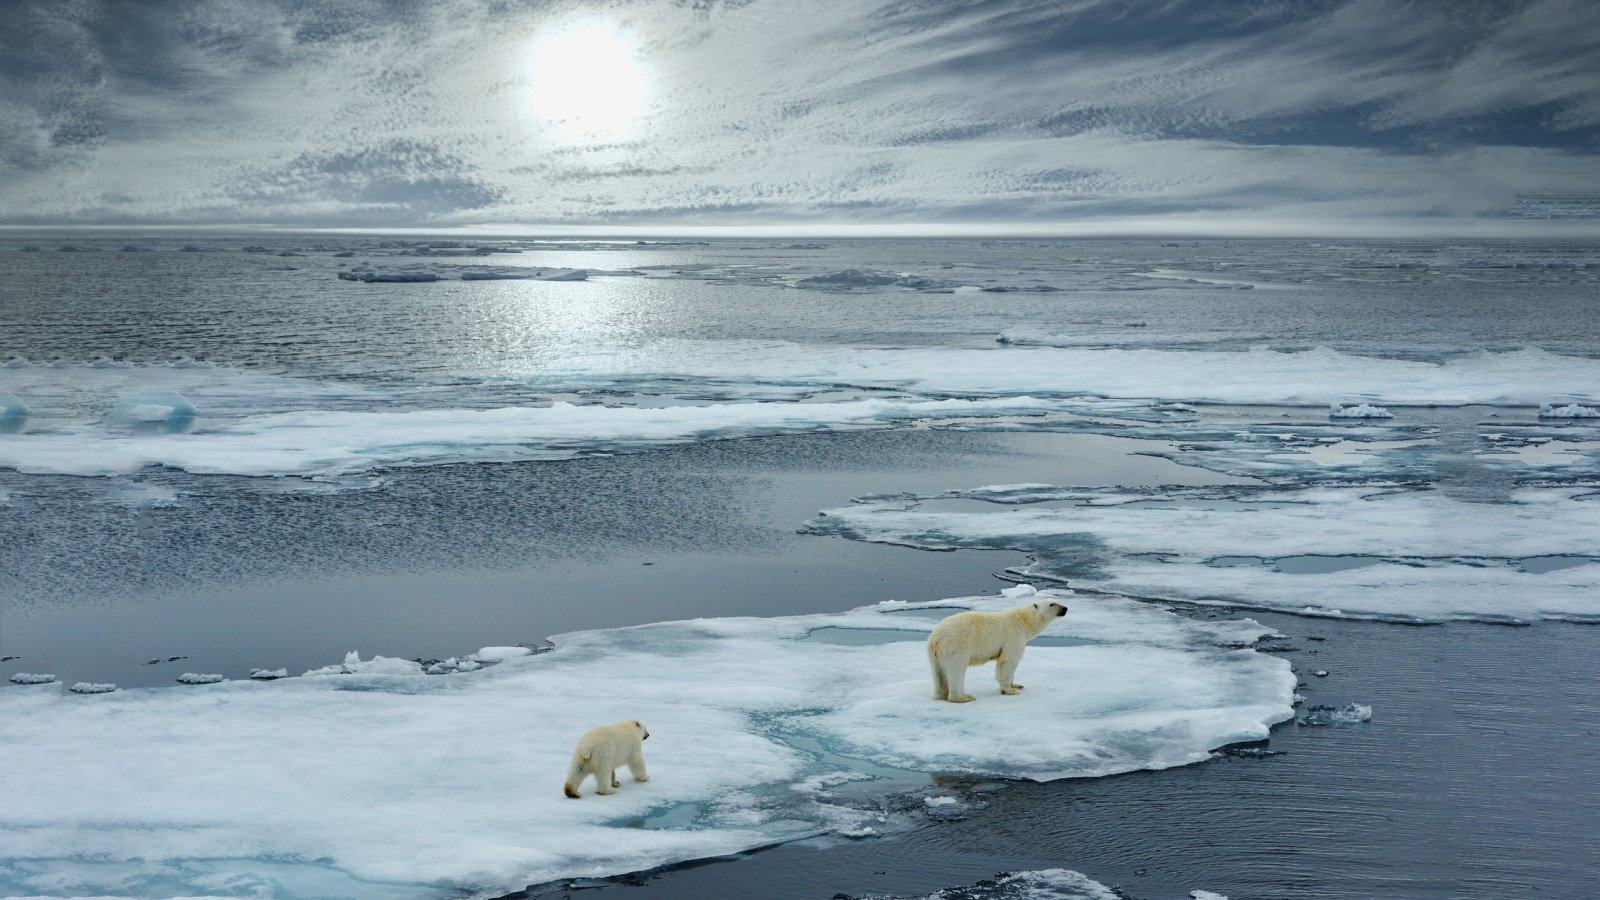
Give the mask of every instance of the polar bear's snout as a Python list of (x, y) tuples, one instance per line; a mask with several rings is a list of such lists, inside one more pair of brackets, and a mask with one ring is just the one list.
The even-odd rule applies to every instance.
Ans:
[(1068, 607), (1057, 603), (1052, 603), (1051, 606), (1055, 611), (1056, 617), (1062, 617), (1068, 612)]

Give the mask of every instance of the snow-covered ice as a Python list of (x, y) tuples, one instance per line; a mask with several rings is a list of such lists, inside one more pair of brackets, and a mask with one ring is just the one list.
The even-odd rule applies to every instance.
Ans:
[[(1072, 585), (1134, 596), (1348, 617), (1435, 621), (1460, 618), (1488, 620), (1600, 620), (1600, 503), (1588, 498), (1589, 487), (1517, 488), (1501, 503), (1468, 502), (1444, 491), (1372, 487), (1318, 487), (1293, 489), (1223, 488), (1128, 491), (1097, 489), (1024, 492), (1030, 497), (1077, 496), (1080, 504), (1058, 509), (1008, 505), (991, 512), (948, 512), (909, 507), (905, 499), (867, 502), (825, 511), (806, 525), (814, 532), (931, 549), (1006, 548), (1028, 551), (1040, 560), (1024, 573), (1070, 578)], [(1573, 566), (1534, 573), (1517, 564), (1522, 559), (1554, 555), (1573, 557)], [(1306, 571), (1282, 561), (1352, 559), (1362, 566), (1311, 566), (1338, 571)], [(1218, 564), (1231, 558), (1260, 558), (1261, 565)], [(1092, 566), (1076, 568), (1056, 560), (1092, 560)]]
[(559, 401), (548, 406), (398, 411), (305, 411), (243, 417), (200, 432), (186, 434), (122, 435), (91, 424), (0, 442), (0, 465), (27, 473), (102, 475), (126, 474), (146, 466), (167, 466), (198, 474), (273, 475), (330, 475), (360, 473), (379, 467), (479, 461), (566, 458), (588, 452), (624, 450), (729, 437), (861, 427), (881, 427), (918, 420), (973, 416), (1038, 415), (1056, 409), (1054, 401), (1018, 397), (987, 400), (863, 400), (833, 403), (733, 403), (716, 405), (645, 407), (579, 406)]
[(106, 683), (77, 682), (68, 689), (73, 693), (78, 694), (98, 694), (109, 693), (117, 690), (116, 684)]
[(184, 672), (175, 679), (180, 683), (188, 685), (208, 685), (221, 683), (226, 680), (223, 675), (214, 673), (204, 673)]
[(744, 340), (672, 340), (644, 346), (571, 348), (528, 376), (577, 383), (657, 376), (706, 379), (725, 384), (777, 384), (885, 388), (966, 395), (1088, 395), (1193, 402), (1303, 406), (1327, 409), (1328, 396), (1356, 396), (1394, 405), (1535, 405), (1555, 397), (1600, 401), (1600, 359), (1563, 355), (1533, 348), (1500, 352), (1476, 352), (1433, 362), (1359, 355), (1322, 347), (1294, 352), (1257, 348), (1241, 351), (1002, 346), (989, 349), (950, 347), (875, 348)]
[(55, 674), (39, 673), (29, 673), (19, 672), (9, 678), (10, 682), (20, 685), (36, 685), (53, 683), (57, 680)]
[(1600, 418), (1600, 409), (1576, 404), (1556, 405), (1549, 403), (1545, 403), (1540, 406), (1539, 418), (1576, 419), (1591, 419)]
[[(1033, 646), (1023, 665), (1029, 690), (1013, 698), (980, 689), (974, 704), (933, 702), (922, 644), (938, 615), (951, 608), (1010, 606), (1012, 599), (993, 595), (921, 606), (891, 602), (832, 615), (703, 619), (559, 635), (551, 652), (511, 657), (475, 673), (448, 678), (376, 673), (354, 653), (340, 676), (228, 682), (200, 691), (124, 689), (92, 703), (68, 702), (59, 688), (1, 691), (1, 825), (8, 833), (0, 890), (33, 892), (64, 868), (94, 860), (106, 890), (140, 867), (183, 859), (175, 877), (195, 867), (271, 881), (284, 861), (330, 866), (355, 878), (415, 886), (415, 895), (504, 892), (556, 878), (605, 875), (724, 853), (819, 832), (882, 829), (878, 812), (828, 802), (828, 773), (965, 773), (1045, 779), (1095, 776), (1197, 763), (1225, 744), (1266, 738), (1270, 724), (1290, 719), (1294, 677), (1285, 660), (1239, 647), (1271, 632), (1250, 620), (1198, 622), (1118, 597), (1078, 600), (1051, 629), (1077, 638), (1073, 646)], [(605, 798), (565, 799), (559, 786), (574, 739), (592, 725), (625, 717), (648, 722), (651, 780)], [(891, 629), (906, 639), (847, 646), (805, 639), (818, 628)], [(687, 822), (670, 828), (628, 827), (628, 823), (682, 808)]]
[(249, 674), (249, 678), (260, 680), (272, 680), (280, 678), (288, 677), (288, 672), (286, 668), (271, 669), (259, 668), (253, 668)]
[(1328, 414), (1330, 418), (1372, 419), (1394, 418), (1388, 409), (1364, 403), (1352, 405), (1344, 405), (1336, 402), (1331, 404)]

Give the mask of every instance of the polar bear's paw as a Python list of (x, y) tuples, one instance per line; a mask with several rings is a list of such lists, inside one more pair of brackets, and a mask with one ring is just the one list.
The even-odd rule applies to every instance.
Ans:
[(1023, 686), (1019, 684), (1013, 684), (1011, 685), (1001, 687), (1001, 693), (1004, 695), (1014, 695), (1019, 693), (1023, 690)]
[(974, 696), (970, 694), (961, 694), (959, 695), (952, 695), (948, 697), (949, 702), (956, 703), (963, 703), (975, 700)]

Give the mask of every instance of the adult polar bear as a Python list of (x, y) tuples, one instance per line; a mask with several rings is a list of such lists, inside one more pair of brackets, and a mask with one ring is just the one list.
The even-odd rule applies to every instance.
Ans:
[(966, 693), (964, 684), (967, 668), (992, 661), (996, 662), (996, 677), (1003, 695), (1013, 695), (1021, 691), (1023, 686), (1015, 683), (1013, 678), (1028, 641), (1042, 632), (1052, 620), (1065, 615), (1068, 607), (1056, 602), (1042, 599), (1000, 611), (966, 611), (947, 617), (934, 626), (927, 643), (927, 651), (934, 678), (934, 699), (960, 703), (972, 701), (975, 697)]
[(642, 754), (642, 742), (649, 738), (649, 732), (639, 720), (631, 719), (591, 729), (581, 737), (571, 759), (564, 787), (565, 796), (573, 798), (580, 797), (579, 787), (587, 776), (593, 775), (597, 785), (596, 794), (612, 794), (620, 785), (614, 771), (625, 763), (636, 782), (648, 781), (648, 776)]

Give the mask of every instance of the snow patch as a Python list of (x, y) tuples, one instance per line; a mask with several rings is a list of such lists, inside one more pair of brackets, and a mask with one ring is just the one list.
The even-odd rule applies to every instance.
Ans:
[(19, 685), (35, 685), (52, 683), (56, 681), (56, 677), (54, 674), (32, 673), (26, 673), (20, 672), (11, 676), (9, 681)]

